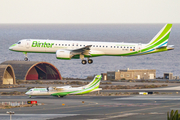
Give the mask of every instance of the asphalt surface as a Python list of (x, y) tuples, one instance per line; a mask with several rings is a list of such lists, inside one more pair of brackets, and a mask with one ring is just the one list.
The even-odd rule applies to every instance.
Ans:
[(36, 119), (47, 120), (45, 119), (57, 120), (63, 117), (63, 120), (67, 120), (71, 119), (75, 120), (84, 119), (82, 120), (91, 119), (97, 119), (104, 120), (109, 119), (114, 120), (118, 119), (127, 120), (131, 120), (131, 119), (135, 120), (144, 119), (149, 120), (166, 119), (166, 113), (172, 109), (176, 110), (180, 108), (180, 102), (179, 104), (180, 97), (180, 93), (175, 95), (147, 95), (125, 96), (68, 96), (61, 98), (50, 96), (35, 96), (30, 99), (26, 96), (0, 96), (0, 102), (18, 101), (22, 101), (37, 100), (38, 103), (42, 103), (46, 104), (37, 106), (29, 107), (6, 109), (0, 109), (0, 119), (8, 120), (10, 116), (6, 115), (6, 111), (14, 111), (15, 115), (12, 116), (13, 120), (19, 119), (17, 120), (32, 119)]
[[(7, 111), (13, 111), (16, 113), (11, 117), (15, 120), (30, 120), (34, 119), (39, 120), (58, 120), (62, 118), (64, 120), (77, 120), (81, 119), (82, 120), (92, 119), (107, 120), (105, 119), (114, 120), (135, 120), (144, 119), (149, 120), (166, 119), (168, 111), (172, 110), (180, 110), (180, 102), (179, 104), (180, 96), (180, 86), (175, 86), (173, 85), (169, 87), (159, 88), (145, 89), (141, 89), (107, 90), (103, 90), (100, 92), (158, 92), (167, 93), (169, 94), (151, 95), (142, 95), (120, 96), (66, 96), (62, 98), (55, 97), (51, 96), (32, 96), (32, 98), (28, 98), (28, 96), (0, 96), (0, 102), (22, 102), (22, 101), (26, 102), (31, 100), (35, 100), (39, 103), (44, 103), (44, 105), (40, 105), (31, 107), (22, 107), (7, 109), (0, 109), (0, 120), (9, 120), (9, 115), (6, 114)], [(27, 88), (8, 88), (6, 89), (0, 89), (1, 92), (19, 91), (20, 92), (27, 91)]]

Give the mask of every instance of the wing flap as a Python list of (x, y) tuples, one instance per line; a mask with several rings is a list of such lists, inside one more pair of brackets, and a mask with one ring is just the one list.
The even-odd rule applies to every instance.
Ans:
[(82, 53), (90, 50), (90, 47), (93, 45), (87, 45), (87, 46), (80, 48), (72, 50), (70, 50), (74, 53)]

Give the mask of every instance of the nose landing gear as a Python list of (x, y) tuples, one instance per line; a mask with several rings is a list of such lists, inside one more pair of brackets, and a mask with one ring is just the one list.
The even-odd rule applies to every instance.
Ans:
[(23, 52), (24, 55), (25, 53), (25, 57), (24, 60), (27, 61), (28, 61), (27, 52)]
[(28, 61), (28, 58), (26, 57), (23, 59), (26, 61)]

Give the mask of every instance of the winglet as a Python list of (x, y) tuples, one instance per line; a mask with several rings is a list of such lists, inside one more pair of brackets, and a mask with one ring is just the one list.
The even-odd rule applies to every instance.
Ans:
[(168, 40), (172, 26), (172, 24), (166, 24), (157, 34), (147, 45), (148, 46), (154, 46), (155, 48), (166, 47), (168, 42)]

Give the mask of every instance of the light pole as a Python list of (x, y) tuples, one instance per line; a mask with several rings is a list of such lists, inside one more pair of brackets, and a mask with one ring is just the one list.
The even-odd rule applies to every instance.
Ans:
[(10, 120), (11, 120), (12, 116), (11, 118), (11, 115), (14, 114), (16, 113), (14, 111), (7, 111), (6, 113), (10, 115)]

